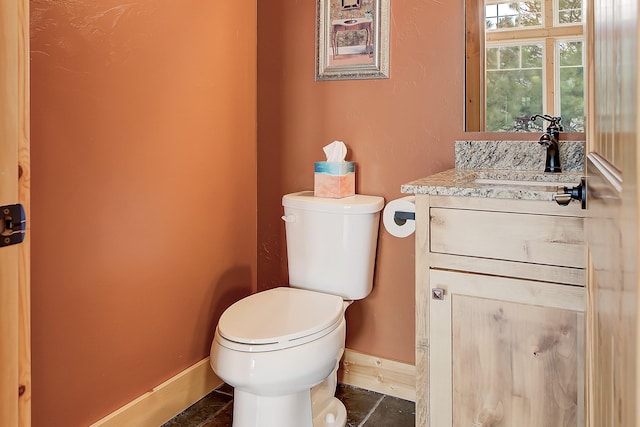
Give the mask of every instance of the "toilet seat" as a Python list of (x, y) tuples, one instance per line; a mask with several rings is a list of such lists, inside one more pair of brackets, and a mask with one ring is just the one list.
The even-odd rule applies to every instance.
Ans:
[(303, 344), (321, 338), (336, 328), (344, 318), (344, 302), (340, 296), (287, 287), (280, 287), (257, 293), (243, 299), (230, 306), (222, 315), (218, 323), (217, 334), (221, 345), (235, 350), (255, 352), (279, 350)]

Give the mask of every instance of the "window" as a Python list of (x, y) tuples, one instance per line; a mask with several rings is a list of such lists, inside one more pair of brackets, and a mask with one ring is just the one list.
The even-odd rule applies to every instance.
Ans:
[(510, 2), (506, 1), (494, 2), (485, 2), (485, 18), (487, 30), (493, 30), (534, 27), (542, 27), (542, 9), (541, 4), (542, 0), (534, 0), (526, 2)]
[(585, 94), (583, 39), (583, 13), (582, 0), (527, 0), (518, 2), (501, 0), (484, 0), (485, 45), (484, 54), (484, 131), (529, 131), (542, 129), (543, 123), (532, 124), (528, 120), (533, 114), (542, 113), (554, 116), (562, 116), (564, 129), (569, 132), (584, 132), (585, 120), (584, 108)]
[(579, 24), (583, 22), (582, 1), (562, 0), (558, 0), (558, 6), (557, 21), (559, 25), (575, 24)]
[(563, 122), (566, 131), (579, 132), (585, 132), (585, 111), (584, 107), (585, 103), (585, 80), (584, 76), (585, 62), (583, 51), (584, 44), (582, 39), (572, 40), (568, 39), (564, 40), (561, 39), (556, 42), (556, 50), (558, 57), (558, 77), (556, 87), (556, 92), (560, 95), (556, 105), (556, 109), (563, 118)]
[(486, 114), (487, 130), (492, 131), (506, 130), (519, 131), (525, 131), (532, 111), (542, 111), (544, 98), (543, 85), (543, 69), (544, 43), (539, 42), (530, 44), (495, 45), (486, 49), (486, 73), (485, 77), (486, 91)]

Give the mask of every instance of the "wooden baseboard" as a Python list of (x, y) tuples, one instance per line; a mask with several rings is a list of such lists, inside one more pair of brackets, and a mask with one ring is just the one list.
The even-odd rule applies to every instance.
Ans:
[(416, 367), (412, 365), (369, 355), (346, 349), (338, 373), (338, 382), (400, 398), (415, 402), (416, 396)]
[[(183, 371), (141, 396), (93, 424), (89, 427), (158, 427), (212, 391), (223, 383), (214, 373), (210, 367), (208, 357)], [(338, 382), (408, 400), (415, 401), (415, 366), (369, 355), (346, 349), (338, 373)]]
[(209, 364), (209, 357), (186, 369), (158, 386), (119, 409), (93, 424), (89, 427), (158, 427), (203, 397), (223, 383), (214, 373)]

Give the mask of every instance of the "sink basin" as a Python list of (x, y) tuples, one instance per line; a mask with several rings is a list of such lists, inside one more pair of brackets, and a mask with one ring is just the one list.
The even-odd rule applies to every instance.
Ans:
[(531, 187), (531, 186), (538, 187), (556, 187), (561, 186), (572, 187), (578, 185), (577, 183), (562, 182), (550, 181), (536, 181), (514, 180), (499, 179), (477, 178), (473, 182), (477, 184), (493, 185), (504, 186), (520, 186)]

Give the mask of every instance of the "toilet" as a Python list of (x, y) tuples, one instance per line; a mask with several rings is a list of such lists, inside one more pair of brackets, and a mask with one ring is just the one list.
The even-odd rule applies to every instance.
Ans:
[(335, 396), (338, 365), (344, 351), (346, 333), (345, 310), (354, 301), (367, 297), (372, 289), (380, 212), (385, 200), (379, 196), (356, 195), (339, 199), (314, 197), (313, 191), (284, 195), (283, 199), (289, 278), (289, 285), (255, 293), (233, 304), (220, 317), (211, 348), (210, 364), (216, 375), (234, 388), (233, 427), (344, 427), (346, 423), (346, 408)]

